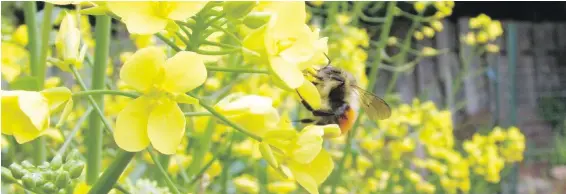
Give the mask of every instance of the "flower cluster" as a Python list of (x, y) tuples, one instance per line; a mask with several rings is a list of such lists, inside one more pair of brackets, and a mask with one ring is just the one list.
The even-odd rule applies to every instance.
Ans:
[(502, 26), (500, 21), (491, 19), (490, 17), (484, 14), (481, 14), (476, 17), (469, 19), (469, 27), (471, 31), (466, 34), (461, 38), (463, 42), (469, 45), (481, 47), (485, 47), (485, 49), (489, 52), (495, 53), (499, 52), (499, 48), (494, 42), (497, 38), (503, 35), (503, 31)]

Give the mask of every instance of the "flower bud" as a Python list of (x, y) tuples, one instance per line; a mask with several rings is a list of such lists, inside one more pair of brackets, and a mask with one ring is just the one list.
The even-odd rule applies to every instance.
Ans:
[(431, 47), (425, 47), (423, 48), (422, 49), (421, 54), (424, 56), (431, 57), (429, 56), (434, 56), (438, 54), (438, 51), (435, 49)]
[(69, 14), (67, 13), (63, 19), (58, 33), (57, 33), (55, 46), (58, 53), (58, 57), (64, 62), (57, 64), (60, 68), (65, 71), (70, 71), (68, 65), (80, 65), (80, 49), (81, 35), (80, 31), (77, 27), (77, 22), (73, 14)]
[(272, 14), (268, 12), (253, 12), (244, 18), (243, 23), (248, 27), (254, 29), (258, 28), (269, 22), (272, 16)]
[(228, 19), (238, 19), (243, 17), (249, 14), (252, 10), (258, 3), (257, 1), (226, 1), (223, 6), (223, 10), (225, 14)]
[(40, 171), (45, 171), (49, 169), (50, 167), (50, 163), (45, 161), (46, 162), (44, 162), (36, 168), (39, 170)]
[(70, 161), (74, 160), (79, 159), (80, 154), (78, 150), (74, 150), (72, 151), (66, 156), (65, 161), (69, 162)]
[(77, 162), (73, 162), (73, 165), (69, 168), (70, 178), (74, 179), (80, 177), (80, 176), (82, 173), (85, 166), (83, 162), (81, 161)]
[(426, 26), (422, 29), (424, 35), (429, 38), (430, 38), (434, 37), (435, 33), (434, 29), (430, 27)]
[(6, 183), (10, 183), (17, 182), (17, 179), (15, 179), (10, 170), (10, 169), (3, 167), (1, 169), (1, 176), (2, 180), (6, 182)]
[(70, 177), (68, 172), (66, 171), (60, 171), (57, 175), (55, 181), (55, 185), (60, 188), (62, 188), (66, 187), (70, 180)]
[(17, 179), (23, 178), (22, 177), (23, 175), (28, 173), (30, 173), (26, 171), (28, 170), (23, 169), (23, 167), (16, 163), (14, 163), (9, 166), (9, 167), (13, 176)]
[(57, 191), (57, 187), (55, 186), (56, 185), (50, 182), (48, 182), (46, 183), (42, 186), (42, 190), (46, 192), (47, 193), (53, 193)]
[(51, 181), (55, 179), (55, 172), (51, 170), (48, 170), (44, 172), (41, 172), (41, 174), (44, 178), (46, 180)]
[(431, 22), (430, 25), (432, 28), (438, 32), (442, 31), (443, 30), (443, 26), (442, 22), (438, 21), (439, 20), (435, 20)]
[(24, 169), (29, 170), (33, 170), (35, 167), (32, 163), (27, 160), (25, 160), (21, 162), (21, 165)]
[(397, 38), (392, 36), (393, 37), (389, 37), (387, 40), (387, 45), (392, 46), (396, 45), (398, 42)]
[(418, 31), (416, 31), (413, 35), (416, 40), (423, 40), (424, 38), (424, 36), (422, 32)]
[(486, 46), (486, 50), (491, 53), (496, 53), (500, 51), (498, 50), (500, 50), (498, 46), (494, 44), (487, 44)]
[(416, 11), (420, 13), (421, 12), (422, 12), (426, 9), (427, 5), (425, 2), (415, 2), (413, 5), (413, 7)]
[(275, 169), (276, 169), (280, 166), (279, 165), (271, 149), (270, 145), (264, 142), (261, 142), (259, 146), (260, 153), (261, 153), (263, 157), (268, 163), (271, 166)]
[(34, 188), (38, 185), (44, 183), (45, 181), (42, 176), (38, 173), (28, 173), (23, 176), (21, 180), (22, 180), (25, 187), (29, 189), (33, 189)]
[(63, 160), (61, 155), (57, 155), (52, 159), (51, 164), (51, 168), (52, 170), (56, 170), (60, 168), (62, 164)]

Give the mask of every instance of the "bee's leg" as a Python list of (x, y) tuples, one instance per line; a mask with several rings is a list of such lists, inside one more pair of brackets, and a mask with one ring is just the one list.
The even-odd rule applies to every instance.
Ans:
[(297, 93), (301, 99), (301, 103), (304, 105), (306, 109), (312, 112), (314, 116), (331, 116), (335, 115), (335, 114), (329, 111), (319, 110), (314, 110), (310, 104), (307, 104), (309, 103), (305, 101), (298, 91), (297, 92)]
[(316, 122), (316, 120), (309, 118), (305, 118), (307, 119), (302, 119), (295, 121), (292, 122), (299, 122), (305, 124), (312, 123)]

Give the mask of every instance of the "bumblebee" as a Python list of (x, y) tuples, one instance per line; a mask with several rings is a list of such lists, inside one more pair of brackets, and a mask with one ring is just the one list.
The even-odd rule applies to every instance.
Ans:
[(372, 93), (367, 91), (356, 85), (356, 79), (348, 72), (339, 68), (331, 66), (330, 61), (327, 65), (319, 69), (312, 71), (303, 72), (314, 78), (310, 80), (315, 85), (321, 97), (322, 105), (319, 109), (314, 109), (303, 98), (300, 94), (301, 102), (305, 108), (311, 112), (314, 117), (298, 120), (302, 123), (313, 123), (317, 125), (338, 124), (343, 134), (347, 133), (352, 127), (357, 116), (357, 110), (361, 107), (368, 117), (372, 120), (381, 120), (389, 118), (391, 114), (391, 110), (389, 106), (384, 100)]

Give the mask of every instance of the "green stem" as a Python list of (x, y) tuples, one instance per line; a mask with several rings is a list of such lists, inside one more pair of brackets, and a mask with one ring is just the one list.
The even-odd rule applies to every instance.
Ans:
[(215, 29), (219, 30), (223, 32), (234, 40), (240, 45), (242, 45), (242, 43), (240, 39), (241, 38), (239, 38), (234, 34), (228, 31), (227, 29), (223, 28), (220, 26), (213, 24), (210, 25), (210, 26)]
[(197, 54), (208, 55), (225, 55), (238, 52), (241, 51), (241, 48), (235, 48), (231, 49), (226, 49), (218, 51), (214, 51), (200, 50), (194, 50), (194, 52), (199, 53)]
[[(24, 2), (23, 6), (24, 8), (24, 19), (27, 26), (29, 39), (28, 44), (28, 48), (30, 55), (30, 64), (31, 74), (37, 81), (37, 86), (38, 90), (42, 90), (44, 86), (45, 74), (45, 63), (41, 64), (40, 57), (40, 46), (39, 36), (37, 28), (36, 14), (37, 8), (35, 2)], [(33, 141), (34, 151), (34, 163), (38, 165), (45, 161), (46, 157), (45, 139), (42, 136)]]
[[(384, 22), (380, 36), (380, 40), (377, 51), (375, 56), (374, 65), (370, 71), (370, 78), (367, 90), (372, 92), (376, 83), (379, 66), (381, 63), (381, 50), (378, 48), (384, 48), (387, 42), (388, 37), (390, 32), (393, 20), (394, 14), (394, 10), (396, 6), (396, 2), (389, 2), (387, 9), (387, 13), (385, 22)], [(352, 128), (352, 131), (348, 134), (347, 138), (346, 143), (342, 151), (343, 155), (338, 165), (336, 173), (333, 177), (333, 181), (331, 193), (335, 194), (338, 184), (342, 177), (342, 172), (344, 169), (345, 162), (351, 151), (352, 144), (360, 122), (360, 117), (357, 118)]]
[(208, 71), (219, 71), (223, 72), (242, 73), (256, 73), (267, 74), (269, 73), (268, 70), (260, 70), (249, 68), (240, 68), (226, 67), (222, 67), (208, 66), (206, 67)]
[(152, 160), (156, 166), (157, 166), (160, 173), (163, 177), (164, 178), (167, 185), (171, 191), (172, 192), (175, 194), (180, 194), (180, 193), (171, 179), (168, 174), (163, 167), (160, 162), (157, 156), (152, 152), (151, 148), (148, 148), (147, 151), (149, 153)]
[[(110, 42), (110, 36), (111, 18), (108, 16), (96, 16), (96, 26), (95, 30), (96, 42), (94, 64), (92, 76), (92, 89), (104, 89), (106, 75), (105, 75), (108, 58)], [(102, 160), (103, 132), (102, 124), (100, 120), (105, 115), (102, 115), (91, 113), (89, 120), (89, 129), (85, 132), (88, 137), (87, 148), (86, 183), (90, 185), (95, 183), (101, 170)], [(93, 96), (91, 97), (103, 113), (104, 105), (103, 96)]]
[(116, 95), (123, 96), (132, 98), (136, 98), (139, 97), (139, 94), (128, 92), (119, 91), (113, 90), (87, 90), (89, 91), (84, 91), (76, 92), (72, 94), (73, 97), (92, 96), (105, 95), (103, 94)]
[(119, 178), (135, 155), (137, 152), (132, 152), (120, 151), (117, 156), (113, 163), (105, 170), (100, 178), (96, 182), (92, 187), (89, 192), (89, 194), (99, 194), (108, 193), (113, 187), (116, 183)]
[(205, 155), (210, 149), (212, 142), (212, 137), (216, 128), (216, 121), (213, 119), (209, 119), (207, 125), (207, 126), (203, 134), (196, 137), (195, 142), (196, 140), (198, 145), (198, 149), (195, 149), (193, 154), (192, 155), (193, 159), (189, 167), (188, 168), (188, 172), (190, 175), (197, 174), (197, 172), (202, 166), (203, 161), (205, 157)]
[(45, 5), (43, 13), (43, 21), (41, 35), (41, 55), (39, 64), (46, 64), (47, 57), (49, 49), (50, 48), (48, 44), (49, 44), (50, 35), (52, 28), (52, 22), (51, 24), (52, 16), (52, 12), (54, 5), (50, 3), (45, 2), (44, 6)]
[[(403, 64), (406, 60), (406, 55), (408, 51), (412, 49), (411, 46), (412, 35), (413, 33), (419, 25), (420, 24), (419, 22), (421, 18), (423, 13), (419, 13), (418, 18), (414, 18), (409, 29), (405, 38), (404, 38), (400, 53), (392, 58), (392, 59), (401, 61), (396, 64)], [(386, 95), (393, 91), (394, 88), (398, 79), (399, 75), (402, 72), (395, 71), (394, 73), (393, 71), (392, 81), (391, 79), (384, 95)]]
[(161, 34), (159, 33), (155, 34), (155, 36), (159, 38), (161, 40), (168, 45), (177, 52), (182, 51), (182, 49), (180, 48), (173, 42)]
[(204, 101), (193, 95), (189, 94), (191, 96), (198, 99), (201, 106), (207, 110), (214, 116), (223, 122), (227, 125), (254, 139), (261, 142), (262, 140), (262, 138), (254, 134), (249, 132), (243, 128), (239, 125), (231, 121), (223, 115), (215, 110), (214, 108), (204, 102)]
[(208, 112), (185, 112), (184, 115), (184, 116), (188, 117), (186, 116), (212, 116), (212, 114)]
[(207, 40), (203, 40), (202, 43), (204, 45), (209, 45), (221, 47), (235, 49), (240, 49), (241, 47), (228, 44), (217, 42), (209, 41)]
[(88, 115), (92, 112), (93, 108), (91, 107), (90, 107), (85, 111), (84, 115), (79, 118), (74, 127), (71, 131), (69, 135), (66, 138), (65, 136), (65, 141), (61, 147), (57, 152), (57, 155), (63, 155), (80, 128), (81, 128), (82, 124), (86, 121)]

